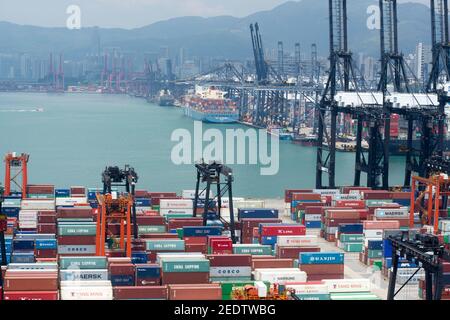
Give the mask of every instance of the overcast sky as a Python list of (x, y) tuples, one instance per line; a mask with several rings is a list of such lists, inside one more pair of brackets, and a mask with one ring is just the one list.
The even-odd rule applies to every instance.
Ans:
[[(144, 26), (160, 20), (182, 16), (200, 16), (207, 17), (221, 15), (230, 15), (238, 17), (242, 17), (258, 11), (271, 9), (278, 5), (288, 1), (284, 0), (0, 0), (0, 21), (7, 21), (22, 24), (44, 26), (65, 26), (68, 15), (65, 11), (69, 5), (78, 5), (81, 10), (81, 22), (84, 27), (91, 26), (112, 27), (131, 28)], [(399, 0), (399, 2), (419, 2), (428, 4), (430, 0)]]

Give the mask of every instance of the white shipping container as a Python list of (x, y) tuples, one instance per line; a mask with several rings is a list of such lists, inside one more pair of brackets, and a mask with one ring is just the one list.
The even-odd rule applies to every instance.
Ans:
[(284, 269), (272, 268), (274, 269), (255, 269), (254, 276), (255, 280), (262, 281), (266, 281), (272, 283), (283, 284), (287, 282), (307, 282), (307, 274), (304, 272), (296, 268)]
[(19, 228), (22, 229), (36, 229), (37, 227), (37, 221), (26, 220), (24, 221), (19, 221)]
[(315, 189), (314, 188), (313, 193), (320, 194), (322, 196), (327, 196), (331, 195), (333, 196), (341, 193), (339, 189)]
[(160, 199), (160, 209), (192, 209), (193, 207), (193, 201), (190, 199)]
[(58, 264), (56, 263), (11, 263), (9, 264), (8, 265), (8, 271), (12, 271), (17, 270), (21, 271), (26, 270), (34, 270), (32, 271), (43, 270), (47, 271), (50, 270), (58, 270)]
[(296, 246), (301, 247), (305, 246), (307, 247), (312, 246), (316, 246), (318, 242), (318, 236), (312, 235), (304, 235), (302, 236), (278, 236), (277, 239), (277, 246), (298, 247)]
[(70, 206), (82, 204), (87, 204), (87, 202), (88, 202), (86, 197), (71, 197), (69, 198), (56, 198), (56, 206)]
[(19, 213), (19, 221), (36, 221), (37, 219), (37, 217), (38, 211), (32, 210), (20, 210)]
[(366, 229), (362, 232), (364, 232), (364, 236), (365, 238), (378, 239), (382, 239), (383, 235), (383, 230), (381, 229)]
[(352, 194), (340, 194), (334, 195), (332, 199), (333, 201), (348, 200), (361, 200), (361, 194), (359, 193), (354, 193)]
[(321, 214), (305, 214), (305, 221), (321, 221), (322, 218)]
[(371, 285), (369, 279), (326, 279), (322, 281), (328, 286), (329, 293), (337, 293), (344, 292), (342, 293), (351, 292), (366, 292), (371, 290)]
[(439, 229), (443, 232), (450, 232), (450, 220), (441, 220), (439, 223)]
[(22, 200), (21, 205), (21, 209), (26, 210), (54, 210), (55, 208), (55, 201), (53, 200), (32, 200), (28, 199), (26, 200)]
[(185, 209), (176, 209), (170, 208), (172, 209), (160, 209), (159, 212), (161, 216), (165, 216), (170, 214), (173, 215), (193, 215), (193, 208)]
[(258, 293), (258, 297), (263, 298), (265, 298), (267, 295), (267, 287), (265, 283), (261, 281), (256, 281), (255, 284), (254, 284), (257, 289)]
[[(229, 201), (228, 197), (223, 197), (222, 200), (222, 208), (228, 208), (229, 206)], [(233, 197), (233, 208), (235, 207), (235, 203), (245, 201), (245, 198), (239, 197)]]
[[(183, 190), (182, 193), (182, 198), (187, 199), (195, 199), (195, 190)], [(202, 199), (206, 198), (206, 190), (199, 190), (199, 198)], [(210, 200), (213, 196), (213, 193), (211, 189), (210, 192)]]
[(233, 203), (234, 207), (234, 209), (238, 209), (265, 208), (265, 201), (261, 200), (245, 200), (243, 201), (237, 201)]
[(405, 208), (395, 209), (381, 208), (375, 209), (375, 214), (374, 214), (376, 218), (391, 219), (399, 219), (409, 218), (409, 212), (408, 208), (404, 207)]
[(61, 287), (61, 300), (113, 300), (113, 291), (112, 286), (106, 287), (96, 287), (92, 286), (88, 287), (83, 287), (76, 286), (72, 287)]
[[(64, 281), (60, 281), (60, 286), (61, 288), (66, 287), (104, 287), (109, 288), (107, 287), (112, 287), (111, 281), (107, 280), (93, 281), (66, 281), (62, 280)], [(78, 270), (80, 269), (75, 269)]]
[(305, 284), (285, 283), (286, 289), (291, 289), (295, 290), (295, 293), (300, 294), (328, 294), (328, 286), (325, 284)]
[(136, 207), (136, 213), (143, 213), (147, 211), (151, 211), (152, 209), (152, 207)]

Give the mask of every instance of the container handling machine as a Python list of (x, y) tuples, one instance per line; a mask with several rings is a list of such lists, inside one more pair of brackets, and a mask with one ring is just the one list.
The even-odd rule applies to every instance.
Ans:
[[(450, 262), (450, 253), (441, 245), (437, 236), (430, 234), (415, 234), (414, 238), (410, 239), (407, 231), (403, 231), (400, 235), (394, 236), (389, 236), (389, 240), (391, 241), (393, 250), (392, 263), (393, 270), (390, 275), (387, 300), (394, 300), (395, 296), (405, 287), (422, 268), (425, 270), (426, 300), (441, 300), (442, 291), (445, 286), (450, 284), (450, 274), (443, 273), (443, 262)], [(399, 260), (401, 257), (405, 258), (418, 266), (417, 270), (410, 277), (396, 292), (395, 289)]]
[[(202, 162), (195, 165), (197, 172), (197, 179), (195, 193), (193, 216), (196, 217), (199, 206), (203, 206), (203, 222), (204, 226), (215, 224), (220, 224), (230, 231), (232, 242), (236, 243), (234, 212), (232, 196), (232, 183), (234, 180), (232, 169), (222, 164), (215, 161), (207, 165), (202, 159)], [(221, 215), (222, 203), (222, 197), (226, 195), (228, 192), (228, 204), (230, 215), (230, 221), (225, 221)], [(216, 189), (216, 195), (212, 197), (211, 196), (212, 189), (215, 185)], [(200, 192), (200, 183), (206, 183), (206, 187)], [(222, 175), (225, 181), (221, 181), (221, 177)], [(200, 199), (201, 195), (204, 199)]]

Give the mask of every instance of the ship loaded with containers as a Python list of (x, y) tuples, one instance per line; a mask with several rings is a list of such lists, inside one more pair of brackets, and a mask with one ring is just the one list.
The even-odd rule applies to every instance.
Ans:
[(236, 103), (232, 100), (226, 97), (227, 93), (214, 87), (210, 87), (196, 86), (194, 92), (183, 97), (183, 101), (182, 105), (186, 116), (193, 118), (195, 120), (210, 123), (236, 123), (239, 119), (239, 111)]
[[(1, 267), (5, 280), (0, 297), (6, 300), (129, 300), (133, 299), (184, 300), (375, 300), (383, 299), (374, 283), (365, 275), (346, 277), (345, 265), (348, 260), (381, 271), (381, 277), (389, 276), (392, 269), (392, 247), (387, 237), (408, 228), (412, 234), (420, 229), (409, 225), (410, 193), (375, 190), (361, 187), (346, 187), (331, 190), (313, 189), (286, 190), (284, 199), (277, 208), (271, 207), (268, 201), (233, 197), (233, 213), (225, 200), (220, 213), (226, 220), (232, 213), (237, 220), (238, 241), (233, 242), (225, 226), (205, 226), (202, 217), (193, 215), (195, 191), (161, 192), (137, 189), (135, 195), (137, 232), (131, 240), (131, 251), (129, 257), (118, 240), (122, 225), (113, 219), (106, 226), (108, 241), (104, 254), (99, 255), (96, 250), (101, 189), (81, 186), (59, 189), (51, 185), (27, 185), (22, 193), (7, 192), (0, 212), (8, 218), (4, 231), (6, 239), (6, 265)], [(399, 286), (411, 277), (416, 286), (417, 299), (425, 297), (424, 275), (411, 262), (401, 261), (397, 281)], [(449, 248), (450, 222), (444, 219), (439, 223), (440, 239)], [(443, 299), (450, 299), (450, 287), (443, 288)], [(112, 188), (112, 193), (120, 197), (120, 190)], [(448, 217), (448, 210), (442, 210), (441, 217)], [(354, 259), (355, 254), (359, 255), (359, 262)], [(449, 262), (443, 268), (448, 271)]]

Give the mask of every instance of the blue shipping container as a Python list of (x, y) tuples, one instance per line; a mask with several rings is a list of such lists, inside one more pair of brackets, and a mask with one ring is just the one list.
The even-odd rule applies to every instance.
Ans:
[(37, 239), (36, 242), (36, 248), (37, 250), (50, 249), (57, 249), (57, 240), (55, 239)]
[(206, 226), (200, 227), (190, 226), (188, 227), (183, 227), (183, 236), (186, 237), (197, 237), (216, 236), (220, 236), (222, 233), (222, 229), (221, 227), (213, 226)]
[(14, 263), (35, 263), (35, 259), (34, 252), (14, 252), (12, 253), (11, 262)]
[(70, 197), (70, 189), (55, 189), (55, 197), (67, 198)]
[(139, 278), (159, 278), (161, 275), (161, 270), (159, 266), (140, 266), (136, 267), (136, 277)]
[(344, 254), (342, 253), (319, 253), (308, 252), (304, 253), (300, 253), (299, 256), (299, 260), (300, 264), (343, 264), (344, 262)]
[(134, 275), (111, 275), (110, 278), (112, 286), (134, 286), (135, 284), (135, 279)]
[(305, 227), (309, 229), (320, 229), (321, 227), (321, 221), (305, 221)]
[(2, 207), (2, 211), (1, 212), (11, 218), (18, 218), (20, 210), (20, 208), (14, 207)]
[(383, 251), (383, 257), (387, 258), (391, 258), (393, 253), (392, 244), (392, 242), (390, 240), (386, 239), (384, 240), (383, 241), (382, 249)]
[(141, 252), (132, 252), (132, 257), (131, 255), (132, 263), (135, 264), (146, 264), (148, 261), (148, 257), (145, 251)]
[(151, 205), (151, 200), (147, 198), (139, 198), (135, 200), (135, 203), (137, 207), (150, 207)]
[(238, 218), (239, 220), (247, 218), (278, 218), (278, 213), (279, 213), (277, 209), (238, 209)]
[(363, 234), (363, 224), (340, 224), (338, 228), (338, 232), (340, 233), (349, 234)]
[(35, 241), (33, 240), (22, 240), (17, 239), (13, 240), (13, 250), (34, 250), (35, 248)]
[(275, 236), (271, 236), (273, 237), (261, 237), (261, 244), (264, 245), (270, 245), (274, 246), (277, 242), (277, 237)]
[(368, 249), (371, 250), (382, 250), (383, 248), (383, 241), (381, 240), (368, 240)]

